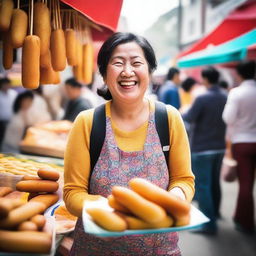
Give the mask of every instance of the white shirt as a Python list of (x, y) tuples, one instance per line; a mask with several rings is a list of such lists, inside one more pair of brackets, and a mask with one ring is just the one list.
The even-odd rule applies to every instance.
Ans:
[(230, 135), (230, 139), (232, 143), (251, 143), (256, 142), (256, 81), (252, 80), (245, 80), (237, 87), (232, 89), (229, 94), (222, 116), (224, 121), (232, 130)]
[(4, 138), (2, 147), (2, 151), (6, 153), (15, 153), (19, 152), (19, 143), (21, 142), (25, 129), (27, 125), (26, 117), (26, 113), (25, 113), (21, 111), (11, 117), (12, 118), (7, 126), (7, 127)]
[(10, 89), (5, 93), (0, 90), (0, 120), (3, 121), (8, 121), (11, 119), (13, 112), (13, 104), (15, 99), (17, 95), (17, 93), (15, 90), (11, 89)]
[(34, 94), (33, 102), (31, 106), (28, 111), (27, 118), (28, 116), (28, 124), (30, 125), (34, 125), (50, 121), (52, 120), (50, 113), (49, 113), (47, 104), (45, 100), (42, 96)]

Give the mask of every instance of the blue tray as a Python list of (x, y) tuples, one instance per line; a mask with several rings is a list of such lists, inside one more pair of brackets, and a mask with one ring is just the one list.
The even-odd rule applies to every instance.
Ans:
[(189, 225), (178, 227), (174, 227), (154, 229), (132, 230), (127, 230), (120, 232), (111, 232), (103, 229), (97, 225), (86, 211), (87, 208), (94, 208), (94, 207), (106, 209), (112, 211), (114, 210), (108, 205), (107, 199), (103, 198), (101, 200), (93, 201), (84, 203), (82, 216), (84, 229), (85, 233), (88, 233), (96, 236), (103, 237), (112, 237), (132, 235), (147, 234), (174, 232), (179, 231), (199, 228), (203, 224), (208, 222), (209, 220), (205, 215), (194, 206), (192, 204), (190, 215), (191, 213), (191, 217)]

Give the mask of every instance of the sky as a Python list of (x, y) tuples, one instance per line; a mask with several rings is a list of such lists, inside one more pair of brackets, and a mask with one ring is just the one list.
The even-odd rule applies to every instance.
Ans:
[(123, 4), (121, 12), (121, 16), (122, 16), (126, 17), (128, 25), (128, 30), (135, 33), (139, 34), (143, 34), (143, 32), (153, 24), (158, 18), (158, 17), (172, 9), (173, 7), (177, 6), (178, 2), (178, 0), (123, 0)]

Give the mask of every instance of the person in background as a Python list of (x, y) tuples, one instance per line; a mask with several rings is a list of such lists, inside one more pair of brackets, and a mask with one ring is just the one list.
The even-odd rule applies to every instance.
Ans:
[(230, 126), (233, 130), (230, 134), (230, 138), (232, 145), (232, 153), (233, 157), (237, 162), (237, 173), (239, 184), (239, 190), (235, 212), (233, 218), (237, 230), (250, 234), (254, 234), (255, 230), (254, 209), (253, 188), (255, 180), (256, 156), (256, 90), (255, 73), (256, 65), (254, 61), (244, 61), (236, 67), (237, 74), (240, 85), (229, 92), (228, 99), (223, 114), (223, 119), (227, 125), (228, 129)]
[(141, 177), (146, 179), (177, 196), (179, 200), (191, 201), (194, 193), (194, 177), (191, 170), (190, 153), (188, 139), (180, 114), (174, 107), (167, 105), (166, 109), (169, 121), (167, 125), (169, 129), (170, 148), (168, 162), (168, 167), (155, 125), (155, 102), (144, 97), (149, 85), (152, 72), (156, 69), (156, 60), (154, 52), (151, 46), (145, 38), (129, 33), (114, 33), (102, 46), (99, 52), (97, 61), (100, 72), (107, 87), (98, 91), (108, 102), (104, 105), (106, 118), (105, 124), (106, 128), (105, 140), (100, 151), (101, 152), (94, 167), (90, 159), (90, 137), (95, 110), (91, 109), (80, 113), (76, 119), (70, 133), (64, 159), (64, 199), (67, 209), (73, 214), (79, 217), (74, 233), (74, 242), (70, 253), (74, 256), (91, 255), (142, 255), (147, 256), (168, 255), (177, 256), (181, 255), (178, 245), (178, 236), (176, 232), (168, 233), (124, 236), (106, 239), (89, 234), (84, 232), (81, 215), (83, 206), (89, 200), (97, 200), (110, 195), (114, 184), (127, 187), (131, 178)]
[(192, 93), (191, 93), (194, 86), (197, 83), (195, 79), (191, 77), (187, 77), (181, 84), (180, 92), (181, 106), (180, 111), (181, 113), (186, 111), (191, 105), (194, 99)]
[(51, 115), (48, 109), (48, 105), (43, 95), (43, 86), (39, 86), (38, 88), (32, 91), (34, 95), (33, 103), (28, 111), (28, 117), (27, 115), (28, 121), (28, 122), (30, 126), (47, 122), (51, 121), (52, 119)]
[(34, 95), (31, 91), (25, 91), (21, 93), (20, 93), (15, 100), (13, 107), (13, 110), (14, 114), (11, 119), (7, 127), (3, 142), (2, 151), (8, 153), (18, 153), (19, 151), (19, 144), (21, 141), (23, 137), (24, 133), (26, 129), (29, 125), (28, 118), (29, 110), (32, 104)]
[(173, 68), (170, 68), (167, 75), (166, 82), (160, 87), (158, 97), (159, 101), (164, 102), (162, 103), (168, 104), (173, 106), (177, 109), (179, 109), (181, 105), (180, 103), (180, 99), (179, 92), (178, 88), (180, 84), (180, 72), (177, 68), (171, 67)]
[(46, 84), (48, 85), (43, 85), (43, 95), (47, 103), (49, 111), (53, 120), (59, 120), (63, 117), (64, 113), (64, 111), (62, 107), (63, 91), (62, 86), (65, 86), (61, 84), (57, 85), (53, 84)]
[(216, 221), (220, 214), (219, 212), (221, 196), (220, 179), (220, 171), (225, 149), (225, 124), (222, 119), (222, 114), (226, 101), (227, 97), (221, 90), (218, 85), (219, 73), (214, 67), (209, 66), (203, 69), (201, 73), (202, 79), (202, 83), (206, 86), (207, 90), (205, 93), (197, 97), (189, 110), (183, 114), (183, 119), (193, 125), (193, 129), (191, 137), (192, 164), (192, 168), (196, 178), (195, 186), (196, 188), (196, 192), (195, 197), (201, 210), (210, 220), (210, 222), (203, 225), (201, 229), (197, 230), (198, 233), (215, 234), (217, 231)]
[(70, 78), (65, 81), (65, 91), (69, 100), (66, 107), (64, 115), (63, 120), (68, 120), (73, 122), (78, 114), (82, 111), (85, 110), (92, 108), (92, 106), (90, 102), (86, 99), (82, 97), (82, 84), (78, 82), (75, 78)]
[(7, 78), (0, 78), (0, 151), (1, 149), (1, 148), (3, 140), (7, 125), (11, 118), (13, 114), (13, 104), (15, 99), (17, 95), (17, 92), (9, 87), (12, 85), (10, 83), (12, 82)]
[(221, 80), (219, 83), (219, 87), (221, 88), (224, 93), (228, 94), (229, 86), (228, 84), (225, 80)]

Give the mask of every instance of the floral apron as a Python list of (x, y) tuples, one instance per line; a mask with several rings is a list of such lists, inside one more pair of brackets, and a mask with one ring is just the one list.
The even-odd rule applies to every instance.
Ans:
[[(161, 187), (167, 190), (169, 183), (169, 173), (159, 139), (155, 126), (155, 115), (151, 112), (149, 119), (148, 129), (143, 151), (125, 152), (118, 148), (111, 125), (111, 119), (106, 116), (106, 137), (98, 160), (93, 171), (90, 182), (90, 194), (98, 194), (106, 197), (111, 194), (111, 189), (114, 185), (118, 185), (127, 187), (129, 180), (135, 177), (139, 177), (144, 178)], [(181, 255), (177, 245), (178, 241), (178, 235), (176, 232), (170, 233), (151, 234), (143, 235), (134, 235), (110, 238), (112, 239), (107, 241), (84, 232), (83, 226), (81, 218), (79, 218), (75, 229), (74, 242), (70, 255), (77, 256), (136, 256), (145, 256), (168, 255), (178, 256)]]

